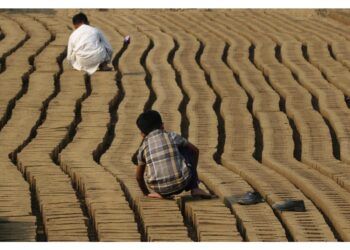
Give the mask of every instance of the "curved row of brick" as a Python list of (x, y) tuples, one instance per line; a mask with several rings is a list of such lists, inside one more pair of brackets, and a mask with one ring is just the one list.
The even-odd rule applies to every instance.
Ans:
[[(336, 159), (333, 154), (332, 139), (328, 128), (322, 117), (312, 105), (312, 98), (309, 92), (294, 80), (292, 76), (288, 70), (277, 62), (269, 68), (271, 82), (279, 93), (288, 101), (286, 107), (287, 114), (295, 121), (297, 128), (302, 140), (302, 161), (318, 170), (322, 173), (334, 179), (340, 185), (349, 191), (349, 165)], [(282, 46), (283, 61), (287, 63), (295, 53), (300, 53), (300, 43), (294, 41), (289, 35), (277, 34), (272, 34), (274, 39)], [(281, 84), (282, 80), (288, 84), (286, 86)]]
[[(1, 202), (7, 203), (2, 205), (2, 209), (5, 213), (0, 215), (5, 224), (1, 223), (2, 228), (0, 236), (1, 240), (35, 241), (36, 237), (36, 219), (33, 215), (32, 206), (32, 197), (29, 191), (28, 185), (14, 164), (17, 148), (26, 141), (31, 133), (32, 128), (36, 123), (40, 116), (40, 111), (42, 104), (53, 92), (54, 87), (53, 80), (53, 75), (46, 76), (47, 81), (44, 87), (39, 78), (39, 73), (30, 74), (35, 70), (30, 63), (49, 43), (52, 39), (51, 34), (47, 31), (43, 25), (27, 16), (12, 16), (6, 16), (10, 28), (14, 28), (18, 33), (14, 34), (8, 33), (14, 37), (9, 37), (8, 41), (14, 41), (15, 46), (25, 41), (22, 46), (15, 50), (15, 53), (6, 57), (6, 65), (5, 71), (0, 75), (2, 87), (1, 96), (1, 104), (2, 110), (1, 116), (5, 117), (4, 121), (1, 125), (0, 142), (1, 154), (0, 158), (3, 177), (1, 195), (5, 198)], [(33, 184), (26, 172), (19, 168), (29, 183)], [(28, 84), (28, 77), (31, 77), (32, 83)], [(26, 42), (25, 35), (28, 34), (29, 39)], [(12, 49), (7, 48), (9, 52)], [(23, 29), (21, 32), (19, 28)], [(25, 94), (23, 98), (20, 97)]]
[[(349, 227), (350, 188), (348, 164), (349, 139), (347, 99), (349, 95), (349, 55), (347, 27), (333, 23), (327, 18), (281, 15), (274, 11), (166, 11), (155, 14), (151, 11), (106, 11), (86, 10), (91, 23), (102, 30), (114, 48), (113, 63), (116, 72), (96, 72), (91, 78), (70, 68), (64, 60), (73, 10), (60, 10), (55, 14), (0, 14), (0, 167), (3, 173), (0, 179), (0, 240), (34, 241), (45, 235), (47, 241), (305, 241), (321, 241), (350, 240)], [(161, 112), (167, 130), (188, 133), (188, 139), (200, 148), (198, 172), (203, 186), (219, 197), (209, 200), (197, 200), (185, 193), (172, 200), (151, 199), (143, 196), (135, 178), (135, 166), (131, 160), (141, 141), (135, 122), (138, 115), (149, 107)], [(307, 212), (279, 212), (271, 208), (274, 204), (289, 198), (304, 200)], [(254, 189), (262, 194), (266, 202), (248, 206), (238, 205), (235, 200), (238, 196)], [(122, 44), (125, 35), (131, 35), (131, 44)], [(45, 232), (40, 232), (42, 223)]]
[[(31, 197), (28, 184), (24, 179), (21, 174), (11, 162), (7, 154), (17, 146), (15, 145), (9, 149), (5, 145), (6, 141), (1, 131), (0, 136), (1, 140), (0, 145), (1, 148), (0, 155), (1, 182), (0, 187), (0, 238), (1, 241), (21, 241), (19, 240), (35, 241), (36, 235), (36, 226), (35, 228), (36, 218), (32, 215), (31, 202)], [(3, 38), (0, 43), (1, 69), (4, 70), (6, 57), (11, 56), (16, 56), (13, 53), (21, 43), (23, 43), (29, 38), (27, 35), (16, 22), (4, 16), (0, 15), (0, 25), (2, 32)], [(21, 89), (22, 85), (22, 80), (20, 75), (13, 72), (14, 67), (10, 67), (5, 71), (0, 74), (1, 87), (0, 98), (0, 116), (1, 118), (0, 129), (3, 129), (6, 117), (7, 107), (11, 98), (14, 98)], [(27, 65), (20, 65), (24, 68)], [(8, 152), (6, 152), (6, 147)]]
[[(293, 33), (297, 38), (300, 34), (307, 35), (304, 33), (312, 34), (316, 41), (311, 41), (320, 45), (319, 48), (322, 53), (322, 59), (327, 61), (326, 65), (321, 61), (314, 60), (311, 62), (322, 67), (318, 68), (324, 72), (329, 80), (333, 80), (332, 83), (343, 91), (343, 93), (349, 96), (349, 90), (346, 83), (347, 82), (343, 80), (348, 78), (347, 74), (341, 64), (349, 69), (350, 68), (349, 59), (350, 48), (348, 45), (349, 36), (346, 32), (346, 27), (342, 27), (342, 23), (335, 23), (327, 17), (327, 19), (321, 18), (316, 18), (307, 23), (300, 24), (298, 23), (292, 22), (280, 15), (272, 15), (274, 21), (280, 22), (281, 20), (285, 21), (283, 25), (288, 25), (288, 29), (284, 32), (290, 32), (290, 30), (294, 30), (298, 33)], [(328, 44), (320, 43), (319, 37)], [(334, 57), (335, 60), (329, 60), (330, 56)], [(270, 18), (270, 14), (265, 17)], [(333, 74), (335, 70), (338, 74)], [(315, 54), (315, 56), (321, 56), (316, 54)], [(329, 54), (333, 52), (333, 55)], [(337, 79), (340, 81), (335, 81)]]
[[(179, 204), (184, 213), (185, 219), (191, 223), (196, 233), (196, 239), (200, 241), (208, 241), (213, 240), (215, 236), (221, 235), (221, 240), (230, 241), (235, 241), (240, 240), (240, 236), (236, 228), (236, 222), (230, 212), (220, 200), (205, 201), (206, 207), (201, 209), (198, 206), (198, 201), (194, 200), (189, 197), (185, 197), (180, 200)], [(161, 84), (166, 86), (171, 85), (165, 88), (171, 93), (170, 88), (178, 88), (175, 79), (175, 74), (174, 70), (170, 68), (172, 72), (174, 80), (170, 82), (167, 78), (163, 77)], [(161, 105), (167, 113), (168, 112), (175, 110), (179, 107), (180, 99), (179, 97), (177, 103), (174, 105), (168, 102)], [(168, 124), (168, 120), (165, 120), (167, 128), (172, 131), (180, 131), (180, 116), (177, 122)], [(162, 32), (162, 36), (166, 36), (173, 41), (173, 38), (168, 34)], [(175, 69), (174, 59), (169, 62)], [(156, 84), (152, 84), (155, 90), (160, 87)], [(154, 19), (144, 18), (149, 22)], [(174, 57), (177, 58), (177, 51), (175, 51)], [(158, 72), (162, 74), (163, 70), (161, 68)], [(183, 47), (182, 43), (177, 46)], [(196, 64), (193, 68), (199, 67)], [(158, 105), (158, 98), (155, 104)], [(168, 99), (174, 95), (169, 95)], [(219, 222), (219, 218), (224, 221)], [(153, 22), (154, 26), (158, 24)], [(167, 63), (165, 59), (163, 63)], [(177, 89), (177, 93), (181, 90)], [(222, 233), (226, 230), (226, 234)], [(177, 94), (181, 96), (181, 93)], [(161, 109), (160, 112), (163, 114)]]
[[(254, 161), (252, 157), (254, 148), (252, 144), (240, 143), (235, 142), (236, 138), (235, 134), (243, 134), (249, 138), (249, 133), (254, 141), (254, 135), (253, 124), (251, 116), (247, 111), (246, 102), (239, 102), (239, 96), (242, 95), (242, 91), (236, 82), (231, 85), (236, 86), (234, 90), (228, 91), (225, 85), (218, 87), (221, 88), (220, 94), (227, 96), (231, 96), (234, 104), (229, 105), (230, 109), (222, 110), (226, 113), (224, 121), (230, 121), (227, 126), (226, 135), (227, 140), (225, 144), (225, 150), (222, 159), (224, 165), (243, 176), (245, 178), (264, 195), (266, 195), (268, 202), (272, 205), (277, 202), (287, 198), (300, 198), (305, 200), (306, 198), (298, 191), (283, 177), (266, 168), (262, 168), (258, 162)], [(246, 40), (237, 38), (237, 33), (233, 33), (224, 28), (211, 23), (216, 33), (222, 37), (230, 45), (227, 58), (228, 64), (239, 77), (239, 80), (243, 87), (249, 86), (253, 86), (257, 81), (261, 82), (265, 81), (260, 74), (248, 60), (248, 49), (250, 45)], [(291, 223), (291, 222), (300, 221), (298, 214), (281, 214), (281, 220), (288, 226), (287, 228), (294, 240), (318, 240), (326, 235), (333, 239), (329, 230), (323, 231), (318, 238), (313, 238), (308, 236), (308, 232), (313, 231), (315, 226), (321, 223), (325, 224), (320, 214), (316, 212), (316, 208), (312, 208), (308, 214), (313, 222), (307, 226), (300, 223)], [(238, 114), (246, 119), (234, 119), (234, 114)], [(232, 112), (232, 107), (238, 110), (229, 118)], [(234, 146), (228, 147), (230, 142)], [(237, 51), (243, 51), (240, 53), (234, 53)], [(235, 131), (237, 133), (230, 134)]]
[[(88, 210), (89, 216), (93, 222), (94, 229), (96, 232), (97, 240), (102, 241), (139, 241), (140, 237), (135, 220), (134, 215), (130, 209), (123, 192), (119, 184), (115, 178), (95, 161), (95, 156), (101, 148), (107, 130), (107, 126), (110, 121), (110, 108), (117, 101), (118, 91), (114, 72), (96, 72), (92, 77), (86, 77), (86, 82), (89, 93), (85, 100), (81, 103), (81, 110), (78, 111), (81, 120), (76, 125), (76, 133), (68, 145), (58, 156), (61, 167), (68, 173), (78, 190), (83, 196)], [(122, 38), (116, 34), (112, 29), (104, 30), (106, 35), (113, 44), (116, 51), (120, 50), (122, 46)]]
[(59, 161), (61, 166), (71, 177), (78, 190), (84, 197), (88, 209), (89, 215), (92, 218), (98, 241), (134, 241), (139, 239), (136, 223), (118, 183), (112, 175), (111, 175), (94, 161), (93, 156), (96, 147), (102, 140), (106, 132), (106, 126), (109, 121), (109, 114), (108, 112), (110, 103), (114, 98), (116, 94), (116, 87), (114, 79), (114, 73), (96, 73), (91, 79), (91, 87), (92, 91), (90, 96), (82, 102), (81, 115), (81, 121), (78, 125), (77, 130), (72, 142), (59, 154)]
[[(141, 32), (134, 26), (123, 20), (122, 17), (115, 18), (111, 16), (108, 21), (124, 36), (130, 35), (131, 42), (125, 52), (120, 59), (118, 67), (121, 73), (121, 83), (124, 93), (123, 101), (118, 108), (117, 113), (118, 118), (115, 129), (115, 137), (111, 146), (101, 159), (101, 164), (117, 178), (122, 185), (130, 204), (138, 218), (143, 240), (152, 241), (190, 241), (189, 235), (176, 202), (172, 200), (155, 200), (144, 197), (139, 188), (135, 178), (135, 166), (133, 166), (131, 159), (138, 147), (141, 140), (140, 133), (137, 128), (135, 122), (138, 116), (143, 110), (146, 103), (148, 102), (150, 93), (146, 83), (146, 71), (151, 63), (147, 56), (145, 64), (141, 64), (140, 58), (144, 58), (151, 45), (151, 41), (145, 34)], [(153, 53), (157, 53), (158, 46), (149, 51), (155, 50)], [(152, 81), (158, 77), (152, 75)]]
[[(350, 163), (349, 156), (349, 126), (347, 126), (350, 112), (344, 100), (344, 94), (348, 95), (346, 79), (343, 78), (348, 75), (347, 70), (340, 66), (341, 71), (336, 70), (336, 79), (329, 77), (326, 71), (326, 64), (327, 66), (327, 71), (333, 72), (332, 75), (335, 73), (332, 67), (336, 63), (326, 63), (328, 62), (323, 56), (321, 60), (315, 55), (322, 51), (322, 46), (326, 46), (319, 40), (314, 38), (311, 42), (307, 36), (299, 36), (299, 39), (310, 48), (309, 61), (317, 65), (317, 66), (307, 63), (300, 53), (289, 55), (294, 56), (289, 59), (303, 61), (303, 64), (294, 64), (290, 62), (286, 62), (290, 68), (298, 77), (301, 84), (313, 95), (318, 99), (319, 107), (321, 114), (328, 119), (335, 132), (340, 148), (340, 159), (345, 162)], [(322, 69), (327, 78), (325, 79), (317, 67), (323, 68)], [(334, 86), (338, 86), (343, 90), (343, 92), (338, 89)], [(337, 37), (332, 37), (332, 40), (337, 40)], [(323, 61), (321, 63), (316, 63), (316, 61)], [(342, 38), (341, 40), (346, 44), (346, 42)], [(339, 84), (343, 85), (343, 87), (339, 86)]]
[[(35, 62), (36, 72), (32, 75), (39, 74), (37, 79), (30, 79), (30, 85), (34, 84), (43, 85), (43, 81), (47, 81), (51, 86), (53, 94), (45, 114), (45, 121), (36, 129), (34, 138), (21, 151), (17, 157), (18, 165), (31, 181), (34, 188), (35, 188), (45, 231), (45, 236), (48, 241), (88, 241), (87, 219), (83, 213), (80, 202), (69, 177), (53, 161), (54, 151), (62, 142), (65, 138), (70, 124), (74, 119), (74, 111), (76, 104), (83, 96), (85, 92), (85, 86), (83, 76), (81, 73), (65, 69), (63, 75), (61, 67), (57, 62), (62, 62), (65, 56), (67, 35), (69, 31), (66, 29), (61, 29), (55, 20), (45, 20), (41, 20), (49, 27), (55, 37), (55, 41), (42, 52)], [(39, 21), (41, 17), (36, 17)]]
[[(316, 41), (310, 41), (304, 36), (301, 38), (297, 36), (295, 37), (304, 43), (308, 43), (308, 54), (310, 63), (311, 63), (320, 69), (324, 78), (330, 83), (342, 91), (345, 96), (345, 102), (347, 102), (347, 107), (344, 102), (344, 97), (337, 92), (337, 98), (330, 97), (331, 92), (328, 94), (327, 101), (332, 98), (329, 110), (325, 112), (324, 116), (328, 118), (335, 131), (340, 148), (339, 157), (342, 160), (349, 163), (348, 159), (349, 146), (348, 131), (346, 126), (347, 122), (349, 102), (349, 84), (347, 83), (349, 66), (347, 63), (347, 55), (349, 54), (350, 50), (347, 46), (349, 37), (346, 32), (340, 28), (334, 26), (330, 26), (329, 21), (323, 24), (324, 20), (316, 20), (319, 22), (311, 22), (312, 26), (305, 26), (309, 28), (309, 32), (313, 32), (318, 37), (327, 42), (327, 45), (319, 39), (313, 39)], [(337, 118), (333, 117), (328, 114), (336, 111)], [(324, 46), (328, 46), (328, 56), (326, 51)], [(333, 34), (330, 32), (329, 28), (333, 28)], [(321, 56), (319, 51), (323, 51)], [(336, 102), (340, 105), (335, 106)], [(328, 88), (328, 92), (332, 89)], [(290, 22), (285, 23), (290, 25)], [(296, 27), (300, 30), (299, 26)]]
[[(270, 113), (272, 114), (260, 115), (264, 139), (263, 164), (264, 162), (282, 173), (314, 201), (331, 220), (341, 238), (345, 240), (348, 239), (348, 227), (341, 222), (347, 219), (347, 206), (345, 205), (348, 201), (348, 192), (340, 188), (336, 183), (297, 161), (293, 157), (293, 143), (291, 129), (284, 114)], [(271, 52), (266, 57), (265, 63), (260, 62), (256, 64), (263, 70), (266, 66), (271, 64)], [(268, 51), (267, 47), (262, 50), (261, 55), (257, 54), (256, 61), (264, 59), (264, 52)], [(263, 39), (261, 38), (258, 40), (256, 35), (250, 38), (254, 42), (258, 43)], [(244, 32), (241, 28), (240, 32), (249, 37), (250, 30)], [(294, 53), (294, 60), (296, 55), (302, 58), (301, 51), (298, 53)], [(270, 41), (270, 51), (274, 50), (274, 45)], [(270, 143), (266, 143), (266, 138), (272, 139)], [(334, 209), (337, 209), (337, 216), (334, 216)], [(317, 198), (321, 196), (323, 198), (321, 201)], [(335, 203), (336, 195), (339, 201)], [(234, 20), (240, 23), (238, 20), (233, 17)], [(303, 62), (300, 59), (298, 65)], [(265, 37), (267, 43), (269, 39)], [(284, 165), (287, 169), (284, 171)], [(296, 74), (303, 72), (299, 71)], [(254, 27), (250, 25), (248, 27)]]
[[(254, 131), (252, 118), (246, 107), (247, 97), (243, 90), (239, 86), (235, 81), (230, 84), (218, 84), (214, 86), (223, 98), (223, 104), (226, 98), (231, 101), (227, 106), (223, 105), (222, 111), (225, 119), (226, 135), (225, 149), (222, 157), (223, 165), (232, 170), (238, 173), (249, 181), (251, 185), (257, 188), (266, 197), (268, 202), (272, 205), (275, 203), (287, 198), (298, 198), (306, 200), (306, 198), (298, 191), (284, 178), (275, 173), (263, 167), (252, 158), (253, 152), (253, 143), (239, 143), (235, 142), (235, 134), (242, 134), (254, 141)], [(237, 33), (233, 33), (223, 27), (210, 23), (206, 29), (211, 29), (226, 41), (231, 46), (228, 50), (228, 55), (227, 60), (228, 64), (238, 76), (243, 87), (247, 88), (249, 93), (254, 96), (253, 111), (255, 105), (255, 101), (262, 92), (262, 87), (257, 91), (253, 92), (257, 82), (264, 82), (264, 78), (248, 60), (250, 43), (242, 38), (237, 38)], [(334, 239), (329, 229), (327, 229), (325, 222), (312, 203), (308, 202), (310, 212), (306, 215), (310, 218), (311, 223), (307, 226), (301, 223), (297, 223), (300, 219), (297, 213), (291, 214), (280, 214), (282, 222), (286, 225), (288, 225), (287, 229), (294, 240), (318, 240), (329, 237), (329, 240)], [(272, 105), (266, 105), (266, 111), (259, 105), (260, 111), (257, 107), (254, 112), (256, 114), (262, 113), (273, 109)], [(320, 229), (318, 237), (308, 235), (310, 232), (314, 232), (317, 225), (324, 224)], [(203, 23), (207, 21), (198, 18), (198, 22)], [(235, 119), (235, 115), (239, 114), (241, 119)], [(218, 52), (217, 57), (219, 58), (222, 53)], [(242, 53), (234, 53), (239, 50)], [(269, 88), (265, 88), (267, 93)]]
[[(208, 127), (209, 131), (206, 136), (198, 138), (194, 138), (195, 142), (200, 145), (200, 152), (204, 151), (199, 164), (199, 171), (200, 177), (205, 184), (217, 194), (223, 200), (227, 202), (229, 207), (237, 218), (241, 233), (246, 240), (271, 241), (273, 240), (280, 241), (286, 240), (283, 229), (271, 210), (267, 208), (266, 204), (261, 204), (247, 207), (243, 207), (237, 204), (230, 204), (229, 199), (236, 195), (240, 195), (247, 191), (253, 190), (238, 176), (216, 164), (211, 156), (215, 153), (215, 143), (217, 143), (217, 130), (216, 126)], [(206, 82), (204, 73), (200, 68), (195, 60), (197, 52), (200, 48), (199, 43), (194, 40), (194, 37), (188, 34), (171, 29), (167, 33), (173, 34), (175, 39), (177, 39), (180, 46), (179, 55), (175, 54), (175, 66), (181, 75), (183, 86), (190, 98), (188, 109), (188, 113), (190, 125), (190, 130), (189, 137), (191, 138), (191, 128), (199, 126), (192, 117), (196, 117), (200, 123), (212, 116), (210, 120), (214, 121), (217, 119), (212, 106), (215, 101), (215, 97)], [(215, 49), (218, 45), (217, 40), (213, 39), (205, 42), (203, 55), (199, 58), (201, 62), (206, 62), (208, 57), (214, 61), (212, 66), (203, 65), (203, 68), (207, 70), (212, 67), (217, 70), (214, 63), (221, 63), (215, 61), (216, 56)], [(257, 207), (264, 208), (265, 216), (254, 219), (254, 213), (244, 213), (243, 210), (252, 211), (257, 210)], [(224, 71), (220, 70), (220, 74), (214, 75), (212, 70), (210, 75), (213, 85), (221, 78), (216, 78), (224, 75)], [(201, 97), (207, 97), (212, 96), (212, 103), (204, 104)], [(196, 107), (206, 108), (201, 113), (196, 109), (191, 110), (192, 106)], [(158, 20), (159, 23), (171, 25), (169, 20)], [(206, 151), (207, 149), (213, 147), (212, 154)], [(270, 236), (264, 235), (263, 231), (268, 231)], [(229, 185), (217, 185), (223, 182)], [(200, 88), (202, 93), (197, 93)], [(181, 23), (184, 28), (185, 22)], [(219, 168), (220, 174), (216, 173)], [(189, 53), (191, 47), (193, 52)], [(179, 18), (174, 18), (174, 20), (179, 20)], [(216, 230), (220, 231), (220, 226)], [(209, 143), (205, 141), (209, 139)], [(189, 78), (182, 78), (186, 76)]]

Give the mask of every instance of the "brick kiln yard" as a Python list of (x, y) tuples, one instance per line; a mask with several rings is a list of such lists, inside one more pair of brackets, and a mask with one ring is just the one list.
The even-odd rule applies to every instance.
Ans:
[[(0, 43), (1, 70), (0, 81), (0, 241), (350, 241), (350, 41), (349, 28), (346, 23), (346, 14), (311, 10), (259, 10), (176, 10), (86, 10), (92, 25), (101, 28), (114, 48), (113, 72), (97, 72), (90, 77), (71, 69), (65, 60), (67, 40), (72, 31), (71, 18), (75, 10), (20, 12), (0, 11), (1, 38)], [(142, 197), (135, 178), (135, 168), (131, 160), (141, 140), (135, 121), (139, 113), (148, 108), (160, 110), (168, 130), (180, 132), (200, 148), (199, 175), (203, 185), (219, 198), (208, 200), (194, 200), (184, 193), (173, 200), (160, 200)], [(272, 205), (289, 198), (305, 200), (306, 212), (280, 212), (272, 209)], [(248, 191), (259, 191), (266, 202), (248, 206), (236, 204), (232, 198)], [(122, 38), (131, 35), (131, 43), (124, 46)]]

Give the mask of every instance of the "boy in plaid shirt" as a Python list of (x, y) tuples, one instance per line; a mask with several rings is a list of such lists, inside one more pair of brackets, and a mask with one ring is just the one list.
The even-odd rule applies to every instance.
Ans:
[[(136, 178), (143, 193), (149, 197), (156, 198), (161, 198), (173, 195), (178, 194), (185, 190), (187, 191), (191, 190), (191, 195), (203, 198), (210, 198), (210, 195), (198, 187), (198, 178), (196, 169), (198, 160), (199, 152), (198, 148), (179, 135), (173, 132), (165, 132), (160, 114), (156, 111), (150, 110), (141, 114), (138, 118), (136, 123), (141, 132), (143, 139), (142, 145), (139, 148), (137, 157), (138, 163), (136, 174)], [(147, 167), (146, 181), (148, 185), (154, 192), (150, 193), (145, 183), (144, 174)]]

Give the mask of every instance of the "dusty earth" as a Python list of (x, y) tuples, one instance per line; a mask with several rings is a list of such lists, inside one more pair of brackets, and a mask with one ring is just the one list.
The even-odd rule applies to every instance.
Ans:
[[(113, 72), (96, 72), (90, 77), (72, 69), (65, 60), (67, 40), (72, 31), (71, 18), (78, 10), (1, 10), (0, 15), (0, 73), (0, 241), (350, 241), (350, 57), (349, 10), (86, 10), (92, 25), (101, 28), (114, 47)], [(200, 148), (199, 176), (202, 186), (218, 197), (210, 200), (195, 200), (185, 193), (172, 200), (149, 199), (142, 196), (134, 176), (135, 168), (131, 158), (142, 140), (134, 123), (139, 113), (148, 108), (160, 110), (167, 130), (181, 133)], [(273, 205), (286, 199), (303, 199), (306, 207), (306, 212), (281, 212), (273, 209)], [(248, 191), (259, 191), (264, 198), (264, 202), (247, 206), (237, 204), (236, 198)], [(130, 34), (131, 44), (123, 44), (123, 37)]]

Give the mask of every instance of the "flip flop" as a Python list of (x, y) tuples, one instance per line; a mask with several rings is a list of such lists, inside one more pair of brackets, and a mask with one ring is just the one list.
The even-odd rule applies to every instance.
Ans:
[(250, 191), (246, 193), (243, 196), (238, 199), (237, 203), (241, 205), (251, 205), (259, 203), (263, 201), (263, 197), (257, 192), (252, 192)]
[(299, 200), (287, 199), (287, 200), (274, 204), (272, 207), (277, 210), (282, 211), (290, 211), (301, 212), (305, 212), (306, 210), (305, 205), (303, 200)]

